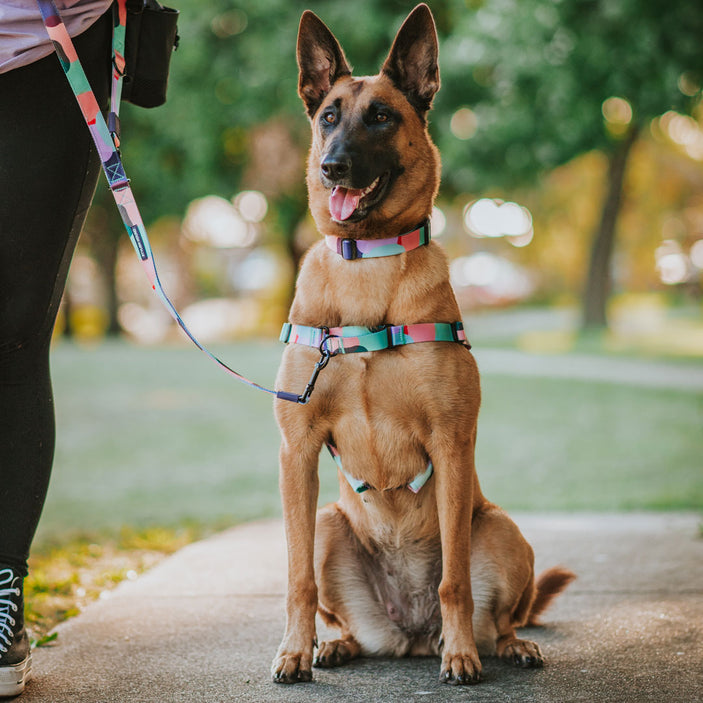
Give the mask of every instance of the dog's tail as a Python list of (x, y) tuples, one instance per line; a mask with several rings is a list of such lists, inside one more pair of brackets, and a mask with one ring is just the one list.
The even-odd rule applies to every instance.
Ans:
[(542, 573), (537, 580), (536, 585), (536, 594), (528, 615), (527, 626), (537, 626), (541, 624), (539, 617), (550, 605), (554, 598), (564, 591), (569, 584), (576, 578), (576, 574), (563, 567), (559, 566), (550, 568)]

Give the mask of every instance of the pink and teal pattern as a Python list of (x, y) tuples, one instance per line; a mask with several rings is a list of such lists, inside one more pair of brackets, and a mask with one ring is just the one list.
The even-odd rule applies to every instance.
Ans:
[(384, 325), (378, 328), (351, 326), (328, 328), (317, 328), (288, 323), (284, 323), (279, 340), (283, 342), (299, 344), (316, 348), (331, 355), (377, 351), (413, 343), (437, 341), (446, 342), (459, 342), (470, 348), (466, 338), (463, 323), (459, 321), (451, 323), (421, 323), (410, 325)]
[(341, 238), (330, 235), (325, 235), (325, 241), (328, 248), (342, 256), (346, 260), (384, 257), (398, 255), (416, 249), (429, 243), (431, 237), (430, 232), (430, 223), (428, 219), (415, 230), (395, 237), (376, 240), (360, 240)]
[[(79, 60), (70, 37), (52, 0), (37, 0), (48, 33), (92, 136), (110, 186), (113, 190), (129, 184), (109, 131)], [(121, 14), (124, 10), (125, 0), (119, 0)], [(124, 27), (122, 27), (122, 47), (124, 47)]]

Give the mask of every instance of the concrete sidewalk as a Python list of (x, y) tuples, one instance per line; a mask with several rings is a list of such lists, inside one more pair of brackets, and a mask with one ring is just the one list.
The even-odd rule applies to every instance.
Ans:
[(686, 703), (703, 700), (703, 540), (699, 535), (699, 517), (690, 514), (578, 515), (564, 516), (517, 515), (516, 520), (535, 548), (538, 570), (561, 563), (577, 571), (579, 578), (545, 615), (546, 627), (522, 631), (540, 643), (548, 664), (541, 670), (518, 670), (493, 658), (484, 658), (484, 682), (474, 687), (452, 687), (438, 684), (439, 660), (435, 658), (392, 660), (361, 659), (337, 670), (316, 670), (314, 683), (286, 686), (270, 683), (269, 668), (283, 630), (286, 561), (282, 523), (275, 521), (248, 524), (187, 547), (135, 581), (122, 583), (108, 599), (96, 603), (60, 627), (57, 644), (34, 651), (34, 678), (19, 701), (48, 703), (215, 702), (269, 703), (455, 701), (463, 700), (567, 703), (571, 701)]

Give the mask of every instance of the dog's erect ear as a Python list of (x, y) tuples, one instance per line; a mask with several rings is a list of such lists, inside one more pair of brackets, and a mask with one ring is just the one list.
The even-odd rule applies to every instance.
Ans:
[(381, 69), (406, 96), (409, 101), (422, 117), (430, 109), (432, 100), (440, 85), (438, 62), (438, 43), (435, 25), (430, 9), (426, 4), (420, 4), (411, 12), (398, 32), (388, 56)]
[(297, 58), (299, 69), (299, 81), (298, 92), (306, 107), (308, 115), (312, 118), (322, 101), (337, 79), (345, 75), (351, 75), (351, 71), (340, 45), (326, 25), (311, 11), (307, 10), (302, 15), (299, 28), (297, 44)]

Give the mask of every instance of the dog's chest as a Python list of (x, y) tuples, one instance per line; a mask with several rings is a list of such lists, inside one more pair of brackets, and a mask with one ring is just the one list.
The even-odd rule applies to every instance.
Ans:
[(384, 606), (390, 620), (409, 635), (413, 636), (428, 634), (440, 625), (439, 604), (437, 590), (441, 576), (441, 552), (438, 542), (423, 542), (414, 544), (410, 543), (400, 546), (381, 545), (378, 552), (371, 556), (368, 566), (370, 579), (377, 598)]
[(342, 465), (349, 474), (379, 491), (396, 490), (404, 487), (427, 468), (428, 458), (425, 448), (430, 430), (424, 410), (425, 403), (422, 384), (417, 377), (418, 356), (425, 356), (420, 349), (404, 353), (399, 350), (365, 353), (336, 359), (325, 388), (332, 390), (327, 400), (332, 410), (329, 416), (332, 441), (339, 451)]
[(404, 286), (398, 275), (398, 272), (385, 261), (370, 260), (352, 262), (334, 261), (329, 274), (337, 284), (328, 289), (327, 302), (332, 315), (340, 320), (341, 324), (350, 325), (358, 324), (369, 325), (383, 324), (389, 322), (386, 318), (390, 308)]

